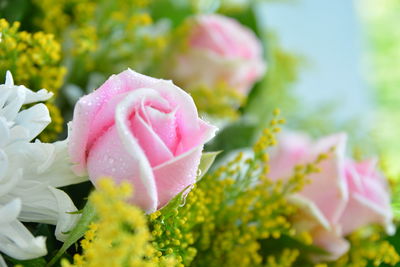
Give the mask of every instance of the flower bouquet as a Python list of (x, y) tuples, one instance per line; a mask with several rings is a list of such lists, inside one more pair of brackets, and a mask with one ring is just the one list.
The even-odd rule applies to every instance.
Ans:
[(329, 131), (325, 134), (316, 134), (322, 125), (309, 123), (297, 128), (283, 118), (295, 120), (299, 107), (290, 90), (302, 65), (298, 57), (281, 48), (277, 34), (260, 26), (257, 1), (205, 0), (194, 1), (154, 0), (17, 0), (0, 2), (0, 75), (6, 79), (0, 86), (0, 266), (306, 266), (396, 266), (400, 261), (395, 212), (397, 182), (379, 158), (357, 148), (351, 131)]

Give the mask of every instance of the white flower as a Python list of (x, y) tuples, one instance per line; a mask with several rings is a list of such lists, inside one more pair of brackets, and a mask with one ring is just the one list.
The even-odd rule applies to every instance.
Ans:
[[(20, 112), (22, 105), (47, 100), (53, 95), (44, 89), (37, 92), (32, 91), (23, 86), (15, 86), (11, 75), (8, 71), (5, 84), (0, 85), (0, 252), (21, 260), (39, 257), (47, 254), (44, 237), (34, 237), (24, 226), (20, 221), (27, 222), (38, 222), (56, 225), (56, 238), (63, 241), (66, 234), (76, 223), (78, 216), (69, 213), (77, 210), (67, 193), (55, 188), (81, 182), (86, 178), (76, 177), (70, 170), (67, 149), (67, 140), (51, 144), (38, 142), (30, 143), (51, 121), (47, 107), (43, 104), (36, 104)], [(0, 266), (5, 266), (4, 260), (0, 257)]]

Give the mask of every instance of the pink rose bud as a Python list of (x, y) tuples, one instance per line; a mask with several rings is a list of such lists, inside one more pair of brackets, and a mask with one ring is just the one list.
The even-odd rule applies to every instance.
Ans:
[(188, 48), (177, 55), (177, 64), (170, 70), (173, 80), (184, 88), (189, 90), (199, 86), (204, 86), (213, 87), (222, 82), (233, 88), (243, 94), (247, 94), (255, 82), (262, 77), (266, 69), (266, 65), (262, 56), (262, 45), (260, 41), (252, 31), (233, 19), (219, 15), (201, 15), (190, 18), (189, 24), (191, 26), (188, 38)]
[(314, 260), (335, 260), (348, 251), (349, 243), (344, 237), (359, 228), (374, 223), (381, 224), (385, 226), (389, 234), (393, 233), (392, 214), (390, 206), (390, 198), (384, 178), (377, 172), (374, 160), (360, 163), (356, 163), (346, 158), (345, 154), (346, 140), (346, 134), (335, 134), (313, 142), (306, 136), (292, 133), (281, 135), (277, 149), (273, 152), (270, 163), (270, 178), (274, 180), (281, 179), (288, 179), (293, 172), (295, 165), (314, 162), (321, 153), (327, 154), (328, 158), (323, 161), (317, 166), (322, 170), (309, 176), (311, 183), (304, 186), (301, 192), (291, 197), (290, 201), (299, 207), (300, 211), (294, 218), (295, 227), (302, 231), (309, 231), (312, 235), (314, 244), (327, 251), (329, 255), (314, 255)]
[(139, 74), (129, 69), (119, 74), (111, 76), (101, 87), (92, 93), (81, 98), (77, 103), (75, 107), (73, 120), (70, 125), (69, 155), (75, 165), (74, 170), (77, 175), (88, 175), (91, 181), (95, 184), (98, 179), (105, 176), (110, 176), (118, 182), (125, 180), (134, 186), (135, 192), (131, 202), (143, 208), (147, 213), (151, 213), (167, 204), (171, 199), (188, 186), (194, 183), (204, 144), (214, 136), (216, 129), (199, 118), (195, 104), (189, 95), (170, 81), (158, 79)]

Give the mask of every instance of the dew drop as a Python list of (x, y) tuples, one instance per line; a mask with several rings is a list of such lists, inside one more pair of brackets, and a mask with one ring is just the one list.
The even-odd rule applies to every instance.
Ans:
[(191, 186), (190, 184), (190, 186), (186, 188), (185, 192), (183, 192), (181, 202), (179, 205), (181, 207), (183, 207), (186, 203), (186, 199), (188, 195), (189, 192), (193, 189), (194, 185), (193, 183)]

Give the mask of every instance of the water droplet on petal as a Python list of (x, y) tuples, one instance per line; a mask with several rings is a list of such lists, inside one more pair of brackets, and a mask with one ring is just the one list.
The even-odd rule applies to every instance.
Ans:
[(187, 188), (185, 191), (186, 192), (183, 192), (182, 196), (182, 200), (180, 204), (178, 205), (181, 207), (183, 207), (186, 203), (186, 199), (189, 192), (193, 189), (194, 185), (193, 183), (192, 185), (191, 185), (188, 187)]

